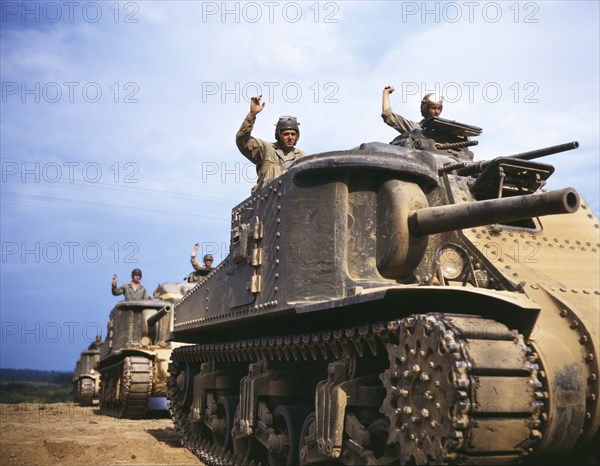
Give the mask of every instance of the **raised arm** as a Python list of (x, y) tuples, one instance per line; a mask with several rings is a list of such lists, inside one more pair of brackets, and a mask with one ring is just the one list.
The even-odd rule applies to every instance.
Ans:
[(390, 86), (386, 86), (383, 91), (382, 104), (382, 113), (391, 112), (391, 108), (390, 104), (389, 95), (395, 91), (394, 87)]
[(251, 97), (250, 107), (250, 111), (242, 123), (242, 124), (236, 135), (236, 144), (241, 153), (248, 159), (256, 164), (260, 164), (262, 162), (264, 151), (264, 142), (251, 136), (254, 125), (256, 119), (256, 115), (264, 109), (265, 103), (261, 103), (262, 96)]
[(118, 280), (118, 276), (114, 273), (112, 280), (111, 287), (111, 291), (114, 296), (116, 296), (120, 295), (124, 293), (124, 291), (123, 287), (118, 288), (117, 285)]

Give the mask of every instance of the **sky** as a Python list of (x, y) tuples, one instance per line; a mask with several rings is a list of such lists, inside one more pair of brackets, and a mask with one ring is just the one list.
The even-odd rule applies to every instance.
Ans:
[(484, 128), (474, 153), (476, 161), (578, 140), (577, 150), (544, 158), (557, 169), (546, 185), (551, 189), (574, 187), (599, 213), (599, 56), (599, 1), (472, 2), (278, 1), (253, 2), (139, 1), (1, 1), (0, 29), (1, 108), (0, 113), (1, 210), (0, 315), (1, 326), (0, 367), (69, 371), (99, 331), (104, 338), (109, 312), (121, 298), (110, 294), (111, 277), (117, 273), (120, 285), (128, 282), (132, 268), (142, 268), (142, 282), (151, 293), (160, 282), (181, 281), (191, 270), (189, 257), (196, 242), (219, 263), (228, 253), (231, 209), (248, 197), (255, 182), (255, 167), (236, 150), (235, 134), (248, 111), (250, 97), (261, 94), (267, 105), (257, 119), (253, 135), (272, 141), (278, 116), (297, 115), (302, 133), (298, 146), (308, 154), (348, 149), (370, 141), (389, 142), (398, 134), (380, 119), (382, 89), (389, 84), (397, 90), (390, 96), (393, 111), (418, 121), (421, 95), (435, 90), (445, 96), (443, 117)]

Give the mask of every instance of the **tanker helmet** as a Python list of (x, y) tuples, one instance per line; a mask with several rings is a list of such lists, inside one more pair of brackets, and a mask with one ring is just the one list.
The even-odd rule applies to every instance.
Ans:
[(424, 118), (427, 118), (427, 111), (430, 106), (438, 106), (443, 107), (443, 103), (444, 97), (436, 93), (427, 93), (423, 98), (421, 102), (421, 113)]
[(285, 116), (281, 116), (278, 121), (276, 125), (275, 133), (275, 137), (278, 142), (280, 142), (279, 135), (281, 131), (288, 130), (293, 130), (297, 132), (298, 139), (300, 135), (299, 124), (296, 117), (287, 115)]
[(142, 271), (138, 268), (136, 268), (132, 270), (131, 274), (132, 278), (134, 275), (139, 275), (141, 279), (142, 275)]
[(210, 254), (206, 254), (205, 256), (204, 254), (203, 260), (204, 262), (209, 261), (213, 261), (213, 256)]

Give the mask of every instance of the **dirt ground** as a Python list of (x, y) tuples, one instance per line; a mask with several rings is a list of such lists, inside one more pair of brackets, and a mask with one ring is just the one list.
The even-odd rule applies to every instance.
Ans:
[(119, 419), (99, 414), (97, 407), (80, 407), (70, 403), (46, 404), (25, 404), (0, 404), (0, 465), (6, 466), (53, 465), (77, 466), (86, 465), (189, 465), (202, 466), (201, 461), (185, 448), (181, 447), (171, 419), (166, 416), (141, 420), (129, 420)]

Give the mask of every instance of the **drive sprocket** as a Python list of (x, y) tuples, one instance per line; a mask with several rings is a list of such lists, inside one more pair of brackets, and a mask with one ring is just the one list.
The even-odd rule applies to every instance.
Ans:
[[(401, 460), (403, 464), (414, 458), (417, 464), (425, 464), (430, 461), (438, 463), (445, 462), (445, 453), (462, 445), (463, 441), (462, 431), (469, 418), (463, 413), (468, 402), (467, 396), (468, 380), (466, 372), (466, 360), (452, 333), (447, 330), (441, 321), (432, 316), (420, 316), (413, 318), (404, 319), (398, 329), (398, 344), (388, 344), (390, 368), (383, 373), (382, 379), (387, 395), (381, 410), (390, 420), (390, 427), (389, 441), (399, 443), (401, 447)], [(450, 449), (448, 443), (453, 443)]]
[[(530, 363), (527, 355), (530, 351), (523, 343), (522, 337), (496, 322), (471, 317), (428, 314), (406, 318), (397, 323), (397, 329), (387, 346), (390, 367), (380, 375), (387, 394), (380, 411), (390, 420), (389, 443), (397, 443), (400, 447), (400, 462), (422, 464), (489, 459), (500, 462), (509, 462), (530, 452), (532, 443), (540, 434), (534, 430), (539, 412), (534, 391), (539, 385), (535, 365)], [(487, 432), (491, 427), (512, 432), (511, 444), (491, 441)], [(489, 322), (494, 322), (494, 332), (482, 331)], [(492, 397), (496, 392), (498, 401)], [(511, 405), (511, 399), (518, 401)]]

